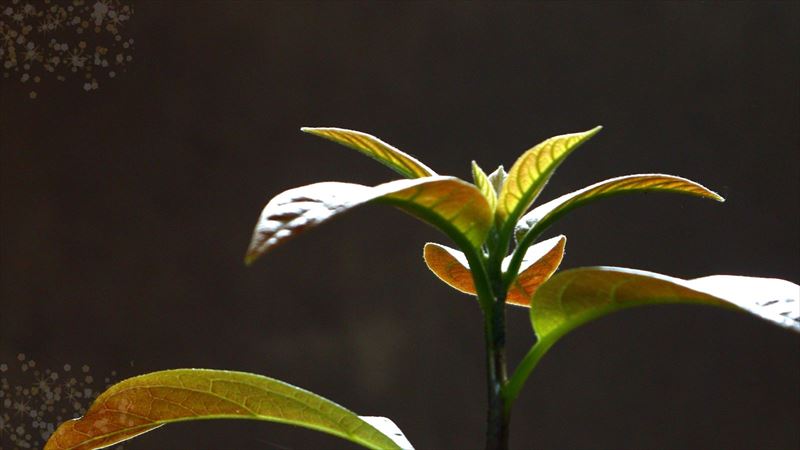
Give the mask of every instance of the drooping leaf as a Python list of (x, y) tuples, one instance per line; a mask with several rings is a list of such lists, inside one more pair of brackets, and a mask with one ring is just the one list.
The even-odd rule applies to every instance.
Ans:
[(376, 160), (408, 178), (417, 178), (437, 175), (434, 171), (412, 156), (405, 153), (378, 138), (363, 132), (345, 129), (328, 127), (302, 127), (301, 131), (330, 140), (358, 151)]
[[(532, 297), (538, 287), (548, 279), (557, 269), (563, 257), (566, 237), (558, 236), (531, 246), (527, 251), (520, 267), (519, 274), (509, 288), (506, 299), (507, 303), (519, 306), (528, 307)], [(464, 254), (457, 250), (435, 243), (427, 243), (424, 248), (423, 256), (428, 267), (438, 278), (455, 289), (468, 294), (475, 295), (476, 291), (471, 271)], [(507, 267), (510, 257), (503, 260), (503, 268)]]
[(684, 280), (655, 273), (614, 267), (590, 267), (568, 270), (557, 274), (539, 288), (531, 305), (531, 318), (534, 329), (541, 340), (547, 340), (560, 336), (586, 322), (618, 310), (636, 306), (671, 303), (684, 303), (717, 306), (736, 309), (751, 313), (774, 323), (800, 332), (800, 286), (784, 280), (751, 277), (720, 275), (690, 280)]
[(556, 169), (570, 153), (601, 130), (599, 126), (593, 129), (583, 132), (552, 137), (533, 147), (520, 156), (510, 170), (498, 198), (496, 213), (500, 224), (507, 221), (515, 222), (530, 206), (542, 190)]
[(392, 204), (434, 225), (443, 231), (460, 246), (480, 247), (491, 225), (491, 211), (484, 197), (473, 185), (453, 177), (436, 176), (410, 180), (399, 180), (372, 187), (349, 183), (331, 182), (317, 183), (285, 191), (272, 199), (263, 210), (257, 223), (244, 261), (249, 265), (271, 248), (294, 236), (354, 207), (373, 201)]
[(502, 188), (508, 175), (504, 168), (501, 164), (495, 171), (488, 175), (488, 178), (493, 187), (495, 192), (498, 194), (502, 191)]
[(372, 449), (401, 449), (392, 439), (350, 411), (318, 395), (274, 379), (247, 373), (215, 370), (180, 369), (152, 373), (128, 379), (112, 386), (97, 398), (84, 416), (61, 424), (45, 444), (45, 450), (91, 450), (107, 447), (169, 423), (192, 420), (211, 419), (246, 419), (270, 421), (300, 426), (328, 433), (357, 443)]
[(478, 165), (475, 161), (472, 161), (472, 173), (475, 184), (484, 196), (486, 199), (492, 212), (494, 212), (497, 201), (497, 194), (486, 174)]
[(800, 333), (800, 286), (785, 280), (753, 277), (721, 275), (685, 280), (645, 271), (613, 267), (587, 267), (563, 271), (555, 275), (538, 288), (533, 297), (530, 313), (531, 322), (539, 339), (513, 373), (504, 389), (505, 397), (512, 402), (517, 397), (529, 375), (543, 356), (560, 338), (572, 330), (588, 322), (614, 312), (633, 307), (663, 304), (692, 304), (714, 306), (751, 313), (768, 321)]
[(621, 193), (657, 191), (679, 193), (703, 197), (719, 201), (725, 201), (721, 196), (699, 184), (690, 180), (675, 176), (660, 174), (640, 174), (619, 177), (605, 180), (557, 198), (535, 208), (521, 218), (516, 227), (515, 232), (517, 240), (521, 241), (526, 233), (535, 226), (539, 232), (544, 231), (547, 227), (564, 214), (577, 207), (592, 201)]

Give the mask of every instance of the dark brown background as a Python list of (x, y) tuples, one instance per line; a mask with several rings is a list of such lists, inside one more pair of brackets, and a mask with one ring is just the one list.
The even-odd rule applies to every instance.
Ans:
[[(797, 3), (414, 3), (174, 3), (140, 2), (127, 30), (137, 41), (131, 69), (91, 94), (66, 84), (43, 90), (34, 102), (18, 83), (3, 79), (0, 118), (2, 194), (0, 362), (23, 351), (46, 363), (89, 362), (98, 372), (116, 370), (123, 376), (176, 367), (228, 368), (263, 373), (311, 389), (361, 413), (391, 416), (420, 449), (480, 448), (482, 444), (485, 394), (481, 318), (475, 303), (439, 283), (421, 263), (421, 246), (427, 241), (447, 242), (432, 229), (387, 207), (359, 209), (281, 248), (248, 270), (240, 262), (259, 209), (280, 190), (323, 179), (375, 184), (395, 178), (393, 173), (356, 153), (300, 133), (299, 126), (341, 126), (371, 132), (417, 156), (441, 173), (467, 177), (471, 158), (490, 170), (548, 136), (604, 124), (605, 130), (566, 162), (543, 194), (546, 199), (610, 176), (655, 171), (691, 177), (722, 193), (729, 201), (721, 205), (688, 198), (652, 195), (615, 199), (574, 212), (554, 230), (570, 237), (564, 267), (599, 264), (634, 267), (687, 277), (724, 273), (799, 279), (800, 10)], [(661, 307), (623, 313), (585, 326), (558, 345), (531, 378), (516, 407), (511, 433), (513, 448), (784, 449), (800, 447), (799, 337), (747, 316), (704, 308)], [(334, 438), (279, 425), (236, 422), (179, 424), (147, 435), (125, 447), (132, 449), (350, 448)], [(524, 310), (510, 310), (511, 362), (518, 361), (532, 337)]]

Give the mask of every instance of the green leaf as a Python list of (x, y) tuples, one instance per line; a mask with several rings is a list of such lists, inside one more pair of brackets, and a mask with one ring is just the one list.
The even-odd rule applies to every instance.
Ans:
[(684, 280), (655, 273), (614, 267), (590, 267), (568, 270), (557, 274), (539, 288), (532, 301), (531, 316), (533, 327), (540, 339), (549, 339), (553, 336), (560, 336), (584, 323), (615, 311), (635, 306), (670, 303), (687, 303), (727, 307), (749, 312), (784, 327), (800, 331), (800, 286), (784, 280), (751, 277), (719, 275), (691, 280)]
[(246, 264), (250, 264), (270, 249), (290, 238), (357, 206), (370, 202), (378, 202), (392, 204), (424, 220), (442, 230), (461, 247), (471, 246), (477, 248), (482, 244), (491, 226), (492, 214), (485, 197), (473, 185), (453, 177), (436, 176), (410, 180), (399, 180), (372, 187), (349, 183), (331, 182), (317, 183), (285, 191), (272, 199), (263, 210), (255, 228), (245, 259)]
[(556, 169), (570, 153), (601, 130), (599, 126), (590, 130), (583, 132), (552, 137), (525, 152), (514, 164), (510, 170), (498, 198), (497, 214), (500, 224), (507, 221), (515, 223), (530, 206), (542, 190)]
[(497, 201), (497, 194), (491, 182), (483, 170), (478, 165), (475, 161), (472, 161), (472, 173), (475, 184), (486, 199), (492, 212), (494, 212)]
[(800, 332), (800, 286), (785, 280), (740, 276), (718, 275), (689, 280), (685, 280), (645, 271), (612, 267), (587, 267), (568, 270), (558, 273), (541, 285), (534, 295), (531, 303), (530, 318), (538, 340), (513, 374), (505, 390), (506, 398), (513, 403), (528, 376), (551, 346), (570, 331), (586, 323), (614, 312), (633, 307), (663, 304), (690, 304), (714, 306), (746, 312), (796, 332)]
[(193, 420), (216, 419), (246, 419), (270, 421), (300, 426), (328, 433), (354, 442), (372, 449), (401, 449), (392, 439), (350, 411), (318, 395), (274, 379), (247, 373), (215, 370), (179, 369), (152, 373), (128, 379), (112, 386), (97, 398), (84, 416), (61, 424), (45, 445), (45, 450), (91, 450), (107, 447), (169, 423)]
[(435, 172), (416, 159), (374, 136), (358, 131), (330, 127), (320, 128), (302, 127), (301, 131), (330, 140), (358, 151), (376, 160), (408, 178), (435, 176)]
[(657, 191), (687, 194), (719, 201), (725, 201), (720, 195), (693, 181), (675, 176), (659, 174), (638, 174), (619, 177), (605, 180), (557, 198), (535, 208), (525, 215), (518, 223), (515, 230), (516, 239), (521, 242), (527, 232), (535, 227), (537, 235), (544, 231), (547, 227), (568, 211), (592, 201), (622, 193)]

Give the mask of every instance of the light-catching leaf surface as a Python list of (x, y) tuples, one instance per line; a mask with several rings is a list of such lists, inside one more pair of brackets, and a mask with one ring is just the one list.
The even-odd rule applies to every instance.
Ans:
[(311, 134), (330, 140), (358, 151), (376, 160), (408, 178), (417, 178), (437, 175), (434, 171), (412, 156), (405, 153), (374, 136), (362, 132), (340, 128), (324, 127), (315, 128), (303, 126), (302, 131)]
[(492, 212), (495, 210), (497, 201), (497, 194), (491, 182), (488, 177), (475, 161), (472, 161), (472, 170), (473, 178), (478, 189), (479, 189), (486, 199)]
[(272, 199), (263, 210), (255, 228), (245, 259), (249, 265), (271, 248), (300, 233), (354, 207), (373, 201), (390, 203), (434, 225), (446, 233), (460, 246), (470, 245), (477, 248), (482, 244), (491, 225), (492, 217), (488, 204), (476, 187), (457, 178), (436, 176), (410, 180), (399, 180), (372, 187), (349, 183), (331, 182), (317, 183), (285, 191)]
[(179, 369), (152, 373), (125, 380), (111, 387), (98, 397), (83, 417), (65, 422), (52, 435), (45, 446), (45, 450), (90, 450), (108, 447), (168, 423), (191, 420), (214, 419), (246, 419), (272, 421), (300, 426), (328, 433), (355, 442), (372, 449), (401, 449), (393, 440), (350, 411), (320, 396), (280, 381), (248, 373), (197, 369)]
[(495, 171), (488, 175), (488, 179), (493, 187), (495, 192), (499, 195), (502, 190), (502, 188), (508, 175), (504, 169), (503, 165), (499, 165)]
[(660, 174), (637, 174), (608, 179), (562, 196), (536, 207), (528, 213), (518, 222), (515, 232), (517, 240), (521, 241), (526, 233), (535, 226), (539, 232), (543, 231), (551, 224), (565, 213), (577, 207), (592, 201), (621, 193), (654, 191), (679, 193), (703, 197), (719, 201), (725, 201), (721, 196), (699, 184), (690, 180), (675, 176)]
[(496, 213), (500, 223), (508, 221), (515, 222), (530, 206), (542, 190), (556, 169), (570, 153), (601, 130), (599, 126), (593, 129), (583, 132), (552, 137), (530, 149), (520, 156), (509, 171), (502, 189), (499, 195)]
[[(529, 307), (533, 296), (540, 286), (544, 283), (555, 273), (564, 257), (566, 237), (562, 235), (534, 244), (527, 249), (520, 266), (519, 273), (517, 277), (509, 287), (507, 302), (520, 306)], [(507, 256), (503, 262), (504, 271), (510, 262), (512, 256)]]
[[(563, 257), (566, 240), (565, 236), (558, 236), (529, 247), (524, 258), (517, 277), (508, 290), (506, 302), (519, 306), (528, 307), (532, 297), (538, 287), (548, 279), (557, 269)], [(455, 289), (468, 294), (475, 295), (476, 291), (471, 271), (464, 254), (457, 250), (435, 243), (426, 243), (423, 255), (429, 269), (441, 280)], [(507, 267), (510, 257), (503, 260), (503, 268)]]
[(800, 332), (800, 286), (784, 280), (751, 277), (720, 275), (690, 280), (679, 279), (655, 273), (614, 267), (590, 267), (567, 270), (556, 275), (540, 287), (534, 296), (531, 306), (531, 318), (534, 329), (541, 340), (556, 339), (570, 330), (591, 320), (621, 309), (637, 306), (672, 303), (684, 303), (717, 306), (742, 310), (787, 328)]
[(613, 267), (587, 267), (562, 271), (541, 285), (534, 295), (531, 303), (530, 318), (538, 340), (512, 374), (504, 390), (507, 401), (512, 402), (516, 399), (526, 380), (543, 356), (561, 337), (583, 324), (611, 313), (632, 307), (662, 304), (691, 304), (715, 306), (747, 312), (794, 331), (800, 333), (800, 286), (785, 280), (739, 276), (719, 275), (689, 280), (685, 280), (645, 271)]

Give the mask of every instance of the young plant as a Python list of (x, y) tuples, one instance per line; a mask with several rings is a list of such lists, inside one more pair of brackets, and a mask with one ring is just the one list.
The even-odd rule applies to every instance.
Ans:
[[(602, 181), (529, 210), (558, 166), (576, 149), (598, 132), (600, 128), (550, 138), (525, 152), (506, 173), (502, 166), (488, 175), (473, 161), (474, 184), (449, 176), (441, 176), (411, 156), (370, 135), (338, 128), (302, 128), (306, 132), (348, 146), (382, 163), (407, 178), (372, 187), (342, 182), (323, 182), (288, 190), (274, 197), (263, 209), (244, 260), (249, 265), (279, 244), (354, 207), (369, 203), (391, 204), (435, 226), (447, 235), (460, 250), (433, 243), (424, 246), (424, 260), (436, 276), (455, 289), (475, 296), (484, 318), (488, 394), (486, 448), (492, 450), (508, 449), (510, 411), (524, 383), (543, 355), (564, 335), (583, 324), (610, 313), (631, 307), (671, 303), (710, 305), (747, 312), (794, 331), (800, 331), (800, 286), (784, 280), (722, 275), (686, 280), (644, 271), (614, 267), (584, 267), (555, 273), (564, 255), (566, 237), (558, 236), (535, 243), (559, 217), (581, 205), (617, 194), (654, 191), (681, 193), (723, 202), (722, 197), (699, 184), (681, 177), (659, 174), (630, 175)], [(48, 440), (45, 450), (93, 449), (106, 447), (171, 422), (202, 419), (229, 418), (265, 420), (302, 426), (336, 435), (373, 449), (412, 448), (401, 433), (387, 418), (361, 417), (317, 395), (279, 381), (252, 374), (213, 370), (183, 369), (151, 373), (120, 382), (99, 396), (84, 417), (63, 423)], [(509, 375), (505, 351), (505, 325), (506, 303), (528, 308), (536, 339), (527, 355)]]

